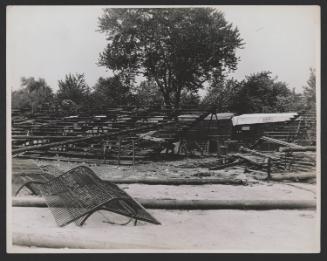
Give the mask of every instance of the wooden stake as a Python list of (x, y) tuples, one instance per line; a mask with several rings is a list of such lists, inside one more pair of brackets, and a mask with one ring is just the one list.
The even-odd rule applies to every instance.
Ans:
[(219, 139), (218, 137), (216, 143), (217, 141), (217, 157), (219, 157), (221, 153), (220, 150), (220, 144)]
[(119, 142), (118, 147), (118, 165), (120, 165), (120, 161), (121, 151), (121, 139), (119, 136), (118, 140), (118, 144)]
[(133, 168), (135, 165), (135, 141), (136, 140), (132, 139), (132, 143), (133, 157), (132, 162), (133, 160)]
[(269, 158), (267, 158), (267, 179), (270, 180), (271, 180), (271, 159)]

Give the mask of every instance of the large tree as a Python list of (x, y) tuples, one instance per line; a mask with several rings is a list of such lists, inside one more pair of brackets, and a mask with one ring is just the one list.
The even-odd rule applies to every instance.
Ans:
[(13, 91), (12, 96), (12, 107), (19, 109), (30, 109), (33, 111), (37, 110), (45, 106), (50, 106), (53, 100), (53, 93), (51, 88), (49, 87), (44, 79), (40, 78), (37, 80), (33, 77), (26, 78), (22, 76), (21, 83), (22, 89), (15, 91)]
[(140, 73), (149, 79), (155, 81), (163, 96), (165, 104), (168, 108), (179, 108), (182, 91), (193, 92), (203, 87), (203, 83), (211, 80), (213, 76), (222, 75), (231, 70), (236, 69), (238, 59), (235, 54), (236, 49), (242, 46), (242, 40), (237, 29), (225, 20), (223, 13), (213, 8), (146, 8), (129, 9), (104, 9), (104, 13), (99, 19), (99, 31), (106, 33), (108, 43), (106, 48), (100, 55), (99, 64), (112, 70), (116, 73), (127, 75), (131, 78)]

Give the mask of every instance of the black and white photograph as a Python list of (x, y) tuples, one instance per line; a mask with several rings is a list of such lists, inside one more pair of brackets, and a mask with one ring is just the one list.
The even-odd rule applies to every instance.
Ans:
[(316, 253), (320, 253), (321, 219), (320, 123), (321, 41), (320, 5), (120, 5), (7, 5), (6, 17), (7, 189), (7, 253)]

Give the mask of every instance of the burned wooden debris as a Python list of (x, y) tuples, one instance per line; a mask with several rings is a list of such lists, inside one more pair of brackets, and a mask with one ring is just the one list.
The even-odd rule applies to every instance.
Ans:
[[(212, 163), (206, 166), (211, 170), (221, 170), (227, 168), (238, 166), (243, 166), (246, 173), (257, 173), (266, 176), (260, 179), (277, 180), (284, 180), (288, 179), (297, 181), (315, 178), (315, 169), (316, 165), (314, 147), (310, 146), (302, 146), (292, 143), (266, 137), (261, 137), (251, 149), (243, 146), (240, 146), (237, 153), (230, 153), (222, 159), (216, 161), (215, 164)], [(277, 151), (260, 151), (253, 148), (261, 143), (263, 141), (278, 144), (282, 147)], [(309, 173), (304, 175), (301, 174), (297, 175), (297, 173), (305, 173)]]
[[(127, 158), (134, 162), (138, 159), (150, 158), (164, 151), (177, 154), (180, 146), (174, 143), (179, 142), (184, 144), (188, 144), (186, 140), (180, 142), (181, 139), (188, 132), (192, 129), (192, 134), (196, 130), (195, 126), (199, 125), (209, 115), (215, 113), (215, 108), (211, 107), (207, 108), (202, 108), (175, 110), (174, 112), (165, 110), (141, 110), (131, 111), (119, 110), (107, 112), (102, 115), (95, 116), (43, 117), (38, 116), (32, 120), (17, 121), (13, 116), (12, 141), (13, 148), (11, 152), (18, 157), (37, 157), (44, 156), (48, 157), (55, 156), (60, 156), (96, 159), (109, 159), (116, 158), (118, 162), (121, 157)], [(185, 113), (191, 114), (189, 118), (184, 118)], [(198, 135), (201, 131), (197, 130)]]
[[(236, 166), (242, 164), (243, 162), (243, 161), (239, 159), (236, 159), (232, 161), (231, 162), (222, 164), (217, 166), (211, 167), (208, 169), (213, 170), (217, 170), (224, 169), (230, 167)], [(225, 161), (226, 163), (226, 160)]]

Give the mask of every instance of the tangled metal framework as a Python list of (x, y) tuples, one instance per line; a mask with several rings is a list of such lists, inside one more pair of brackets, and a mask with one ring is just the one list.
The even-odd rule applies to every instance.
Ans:
[(57, 224), (61, 227), (73, 222), (80, 226), (84, 224), (87, 219), (94, 213), (99, 210), (106, 210), (135, 219), (135, 225), (137, 220), (140, 220), (155, 224), (160, 224), (160, 222), (150, 215), (141, 205), (125, 192), (116, 185), (110, 182), (101, 180), (91, 169), (85, 166), (79, 166), (68, 171), (56, 177), (49, 179), (49, 173), (45, 175), (43, 180), (36, 180), (29, 177), (28, 182), (23, 185), (28, 186), (32, 191), (37, 192), (43, 196), (55, 219)]

